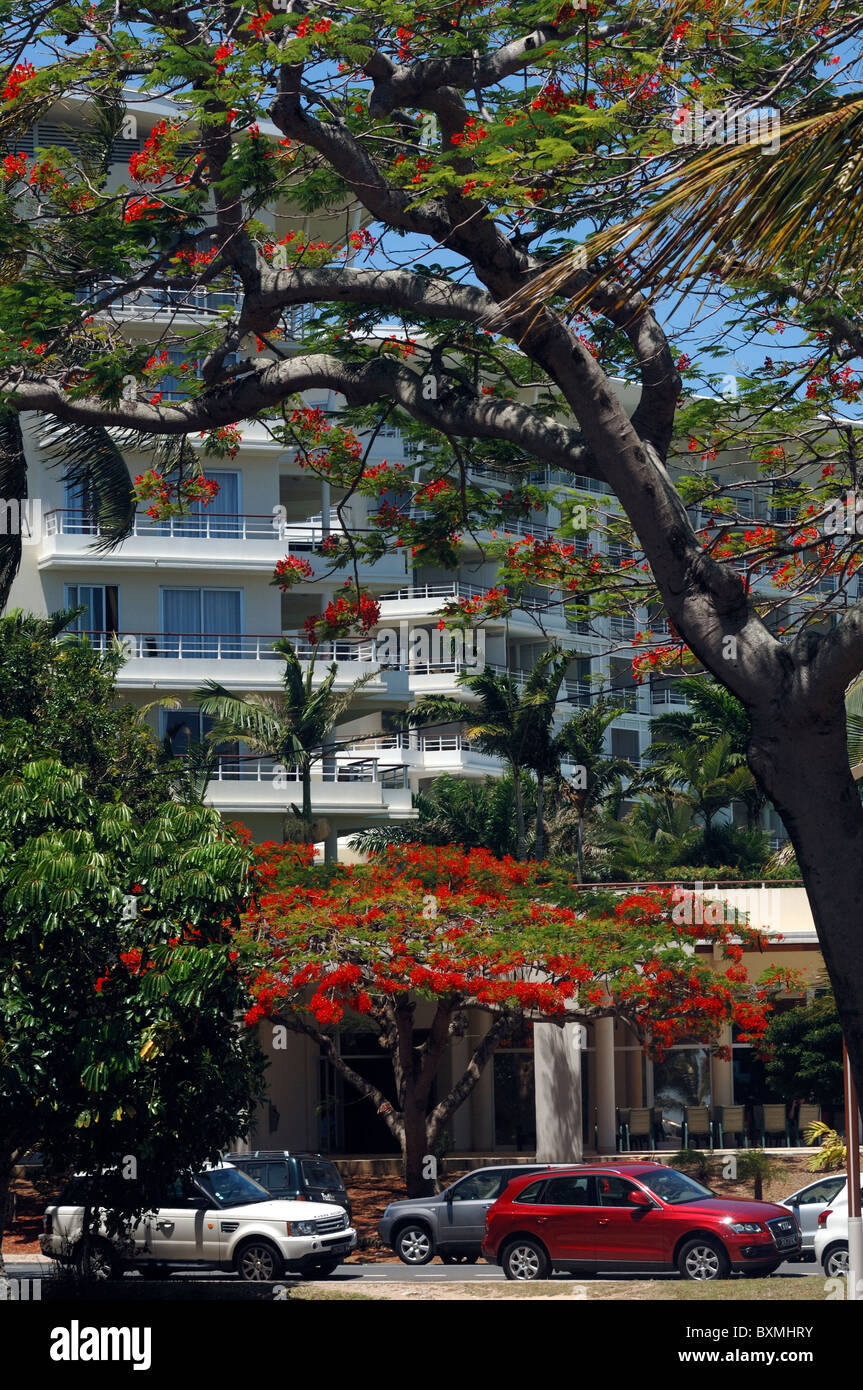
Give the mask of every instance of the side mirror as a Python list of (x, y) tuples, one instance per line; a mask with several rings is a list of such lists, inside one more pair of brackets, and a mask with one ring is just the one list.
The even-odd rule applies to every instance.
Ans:
[(647, 1195), (647, 1194), (638, 1189), (634, 1189), (629, 1195), (630, 1204), (640, 1208), (650, 1208), (655, 1205)]

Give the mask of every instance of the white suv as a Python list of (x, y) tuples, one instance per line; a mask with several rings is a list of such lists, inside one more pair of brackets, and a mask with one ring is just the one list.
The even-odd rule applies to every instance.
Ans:
[[(110, 1233), (104, 1207), (97, 1233), (90, 1239), (90, 1273), (98, 1278), (110, 1278), (131, 1267), (153, 1278), (171, 1269), (207, 1267), (236, 1271), (243, 1280), (257, 1282), (279, 1279), (286, 1271), (321, 1277), (331, 1273), (356, 1244), (356, 1234), (346, 1213), (330, 1204), (274, 1199), (259, 1184), (229, 1164), (218, 1165), (173, 1183), (158, 1208), (126, 1222), (119, 1234)], [(57, 1200), (46, 1208), (40, 1242), (43, 1254), (60, 1261), (82, 1263), (81, 1233), (89, 1179), (74, 1178)]]

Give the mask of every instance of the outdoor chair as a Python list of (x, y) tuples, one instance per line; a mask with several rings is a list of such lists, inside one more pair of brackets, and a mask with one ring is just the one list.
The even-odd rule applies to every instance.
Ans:
[(763, 1148), (766, 1144), (767, 1137), (782, 1135), (786, 1146), (790, 1147), (789, 1127), (786, 1112), (785, 1104), (765, 1104), (762, 1108), (761, 1131), (761, 1143)]
[(726, 1147), (725, 1142), (726, 1136), (736, 1136), (744, 1148), (749, 1146), (744, 1106), (739, 1104), (734, 1106), (721, 1106), (717, 1107), (715, 1120), (718, 1131), (718, 1144), (720, 1148)]
[(625, 1148), (631, 1151), (634, 1140), (636, 1148), (649, 1148), (651, 1144), (652, 1130), (651, 1108), (647, 1107), (634, 1107), (629, 1110), (627, 1123), (625, 1127)]
[(796, 1141), (798, 1146), (803, 1146), (805, 1142), (804, 1136), (806, 1128), (811, 1124), (821, 1120), (821, 1107), (817, 1104), (800, 1104), (796, 1118)]
[(713, 1148), (713, 1130), (707, 1106), (689, 1106), (684, 1108), (683, 1139), (683, 1148), (688, 1150), (692, 1136), (704, 1136), (708, 1138), (710, 1148)]

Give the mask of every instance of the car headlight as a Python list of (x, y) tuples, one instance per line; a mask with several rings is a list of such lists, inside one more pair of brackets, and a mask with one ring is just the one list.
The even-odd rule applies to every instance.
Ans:
[(736, 1234), (749, 1234), (762, 1232), (763, 1228), (761, 1224), (757, 1222), (737, 1222), (729, 1224), (729, 1230)]
[(315, 1233), (315, 1223), (312, 1221), (302, 1221), (298, 1222), (288, 1222), (288, 1235), (295, 1235), (307, 1236)]

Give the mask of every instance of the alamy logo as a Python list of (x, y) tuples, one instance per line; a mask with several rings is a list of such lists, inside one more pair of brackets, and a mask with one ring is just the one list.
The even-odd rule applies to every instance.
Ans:
[(22, 545), (34, 545), (40, 542), (42, 534), (42, 519), (41, 498), (19, 499), (0, 499), (0, 535), (20, 535)]
[(151, 1328), (145, 1328), (80, 1326), (79, 1320), (72, 1319), (69, 1327), (54, 1327), (51, 1333), (50, 1358), (54, 1361), (116, 1361), (132, 1362), (134, 1371), (151, 1369)]
[(699, 101), (690, 105), (676, 107), (672, 113), (672, 140), (674, 144), (705, 145), (761, 144), (762, 155), (777, 154), (780, 144), (780, 113), (776, 108), (768, 107), (734, 110), (723, 108), (706, 110)]

